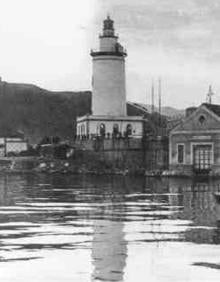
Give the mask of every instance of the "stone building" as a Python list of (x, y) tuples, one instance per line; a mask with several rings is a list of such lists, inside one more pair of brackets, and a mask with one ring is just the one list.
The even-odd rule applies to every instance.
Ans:
[(204, 103), (197, 108), (193, 107), (186, 110), (186, 116), (185, 120), (171, 131), (169, 139), (169, 164), (170, 170), (174, 170), (179, 173), (192, 175), (194, 173), (203, 173), (220, 174), (220, 105), (216, 105), (207, 103)]
[(127, 115), (126, 94), (125, 64), (125, 60), (127, 53), (123, 46), (118, 41), (118, 36), (115, 35), (113, 20), (108, 16), (103, 25), (103, 31), (99, 38), (99, 49), (91, 51), (93, 67), (92, 84), (92, 115), (87, 115), (82, 117), (78, 117), (77, 122), (77, 136), (80, 138), (86, 137), (88, 139), (98, 136), (104, 137), (113, 137), (119, 135), (141, 138), (143, 134), (143, 118), (139, 116), (131, 117)]

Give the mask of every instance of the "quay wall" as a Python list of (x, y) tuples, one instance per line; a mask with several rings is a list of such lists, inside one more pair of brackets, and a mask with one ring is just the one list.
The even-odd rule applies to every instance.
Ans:
[(30, 171), (34, 169), (38, 166), (39, 162), (39, 159), (40, 158), (31, 156), (32, 157), (0, 157), (0, 172), (9, 171), (17, 171), (21, 172)]
[(101, 165), (107, 168), (118, 169), (122, 170), (127, 169), (131, 172), (142, 172), (146, 170), (164, 170), (168, 168), (168, 143), (163, 140), (156, 139), (144, 141), (143, 139), (129, 138), (127, 139), (94, 139), (80, 140), (76, 141), (76, 146), (78, 149), (75, 156), (75, 161), (83, 164), (91, 169), (99, 168), (102, 169)]
[(66, 171), (74, 173), (87, 173), (118, 174), (116, 173), (144, 174), (146, 170), (153, 171), (162, 171), (167, 169), (167, 158), (168, 154), (166, 142), (162, 142), (162, 140), (146, 140), (131, 138), (127, 138), (125, 139), (107, 139), (85, 140), (80, 140), (75, 143), (75, 150), (73, 155), (71, 158), (64, 160), (60, 160), (53, 157), (5, 157), (0, 160), (0, 171), (19, 172), (33, 171), (40, 172), (64, 172)]
[(180, 165), (176, 164), (174, 165), (169, 165), (169, 171), (172, 172), (172, 171), (175, 172), (175, 175), (180, 175), (180, 176), (182, 175), (187, 176), (191, 176), (195, 173), (193, 173), (193, 169), (192, 165)]

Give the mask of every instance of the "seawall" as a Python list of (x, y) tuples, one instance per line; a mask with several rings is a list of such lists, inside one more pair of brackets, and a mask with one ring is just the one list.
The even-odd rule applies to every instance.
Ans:
[(75, 161), (84, 165), (87, 169), (92, 170), (100, 170), (104, 169), (115, 170), (125, 170), (130, 172), (128, 173), (143, 173), (147, 170), (164, 170), (168, 168), (168, 142), (166, 139), (158, 138), (153, 138), (146, 140), (135, 138), (120, 138), (116, 139), (97, 139), (77, 140), (75, 144), (77, 148), (75, 156)]

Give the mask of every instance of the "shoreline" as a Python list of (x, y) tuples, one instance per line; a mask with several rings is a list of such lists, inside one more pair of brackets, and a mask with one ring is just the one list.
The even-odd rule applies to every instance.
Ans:
[(214, 173), (207, 174), (203, 175), (198, 175), (191, 173), (185, 173), (173, 170), (162, 169), (154, 170), (148, 170), (143, 167), (137, 167), (134, 169), (127, 167), (117, 167), (115, 163), (112, 163), (107, 165), (102, 163), (88, 162), (82, 162), (82, 160), (66, 159), (63, 160), (59, 159), (40, 157), (32, 156), (27, 157), (8, 157), (0, 158), (0, 175), (3, 174), (46, 174), (50, 175), (54, 174), (79, 175), (95, 175), (100, 176), (104, 175), (137, 176), (142, 176), (152, 178), (178, 178), (193, 179), (197, 178), (202, 179), (216, 179), (220, 178), (220, 174)]
[(201, 179), (211, 180), (214, 179), (220, 179), (220, 175), (180, 175), (182, 174), (176, 175), (149, 175), (149, 173), (139, 173), (131, 172), (133, 173), (125, 172), (112, 172), (92, 171), (49, 171), (29, 170), (1, 170), (0, 172), (0, 176), (3, 175), (14, 175), (18, 174), (41, 175), (65, 175), (69, 176), (71, 175), (75, 175), (102, 176), (113, 176), (132, 177), (130, 176), (136, 177), (140, 177), (156, 179)]

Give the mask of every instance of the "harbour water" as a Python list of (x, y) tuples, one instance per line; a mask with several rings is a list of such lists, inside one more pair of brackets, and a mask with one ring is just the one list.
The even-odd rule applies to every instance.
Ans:
[(128, 282), (141, 281), (158, 282), (187, 281), (220, 281), (220, 205), (213, 194), (220, 190), (220, 181), (169, 179), (137, 178), (116, 176), (77, 176), (55, 175), (5, 175), (0, 177), (0, 281), (7, 282), (28, 282), (119, 281)]

